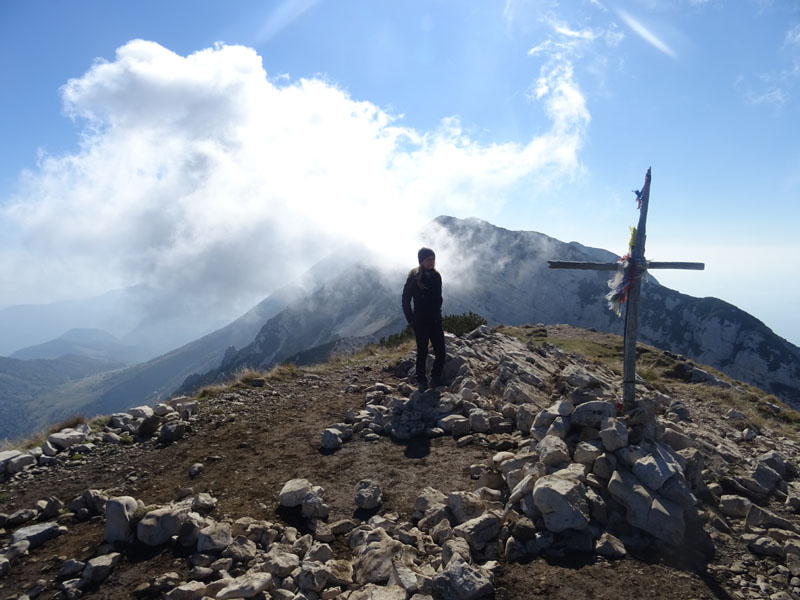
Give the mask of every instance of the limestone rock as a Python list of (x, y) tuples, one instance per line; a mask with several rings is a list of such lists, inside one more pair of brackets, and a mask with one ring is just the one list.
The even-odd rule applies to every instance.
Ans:
[(292, 507), (301, 505), (307, 493), (311, 491), (312, 487), (311, 483), (305, 479), (292, 479), (285, 483), (279, 494), (279, 501), (281, 506), (288, 507)]
[(488, 576), (481, 570), (469, 564), (459, 555), (455, 555), (440, 574), (434, 578), (434, 588), (444, 600), (475, 600), (492, 596), (494, 592), (494, 587)]
[(269, 573), (257, 572), (248, 572), (243, 575), (226, 583), (225, 587), (218, 591), (215, 598), (219, 600), (224, 600), (236, 598), (252, 598), (272, 588), (274, 584), (272, 577)]
[(481, 498), (473, 492), (461, 492), (452, 492), (447, 497), (447, 505), (456, 521), (456, 525), (480, 516), (485, 511), (485, 504)]
[(222, 523), (214, 522), (202, 529), (199, 533), (197, 543), (197, 551), (201, 553), (212, 553), (221, 552), (232, 543), (231, 528), (227, 523)]
[(171, 506), (153, 510), (147, 513), (137, 525), (137, 537), (139, 541), (149, 546), (159, 546), (165, 544), (170, 541), (171, 537), (179, 534), (182, 524), (185, 520), (189, 511), (188, 507), (184, 506)]
[(628, 445), (628, 432), (624, 421), (616, 418), (606, 418), (601, 423), (601, 428), (599, 434), (601, 440), (604, 447), (609, 453)]
[(174, 588), (164, 596), (169, 600), (199, 600), (204, 597), (208, 586), (200, 581), (191, 581)]
[(538, 452), (542, 463), (548, 466), (555, 466), (564, 463), (570, 462), (570, 458), (569, 451), (564, 441), (556, 436), (551, 435), (547, 435), (537, 444), (536, 449)]
[(382, 499), (382, 491), (379, 484), (373, 480), (363, 479), (356, 484), (355, 503), (358, 508), (366, 510), (372, 510), (377, 508), (381, 505)]
[(571, 420), (573, 425), (584, 427), (591, 427), (600, 429), (604, 419), (616, 416), (616, 404), (600, 400), (592, 400), (576, 406), (571, 416)]
[(104, 539), (108, 542), (130, 542), (133, 534), (130, 523), (133, 514), (138, 506), (136, 500), (130, 496), (119, 496), (121, 497), (112, 498), (107, 501), (105, 507), (105, 513), (106, 519)]
[(111, 571), (121, 559), (121, 554), (117, 553), (110, 553), (93, 558), (87, 561), (86, 565), (83, 572), (83, 578), (92, 583), (98, 583), (103, 581), (109, 576)]
[(254, 542), (243, 536), (237, 536), (224, 550), (221, 556), (224, 558), (229, 558), (233, 559), (234, 563), (247, 563), (255, 557), (257, 550), (257, 546)]
[(58, 536), (63, 532), (56, 522), (46, 522), (27, 526), (16, 530), (11, 537), (11, 545), (21, 541), (27, 541), (30, 545), (30, 549), (37, 548), (52, 539)]
[(453, 530), (454, 535), (464, 538), (469, 544), (472, 549), (477, 550), (483, 549), (487, 543), (497, 537), (502, 525), (502, 517), (495, 512), (491, 511), (456, 526)]
[(589, 511), (584, 486), (576, 481), (551, 475), (539, 479), (536, 483), (533, 490), (533, 501), (543, 516), (547, 529), (552, 532), (561, 532), (568, 529), (583, 530), (589, 523)]
[(300, 564), (300, 559), (286, 547), (278, 544), (272, 546), (264, 557), (263, 570), (277, 577), (284, 578), (291, 574)]
[(73, 445), (81, 443), (86, 439), (86, 434), (80, 430), (69, 428), (49, 435), (47, 441), (53, 446), (60, 451), (63, 451)]

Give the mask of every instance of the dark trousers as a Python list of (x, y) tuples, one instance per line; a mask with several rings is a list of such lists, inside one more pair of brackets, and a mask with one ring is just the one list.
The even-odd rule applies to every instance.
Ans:
[(435, 357), (431, 374), (435, 378), (440, 378), (445, 361), (445, 349), (444, 334), (441, 319), (436, 321), (422, 322), (415, 324), (414, 329), (417, 349), (416, 368), (416, 375), (418, 382), (427, 381), (426, 372), (426, 362), (428, 354), (428, 343), (432, 344)]

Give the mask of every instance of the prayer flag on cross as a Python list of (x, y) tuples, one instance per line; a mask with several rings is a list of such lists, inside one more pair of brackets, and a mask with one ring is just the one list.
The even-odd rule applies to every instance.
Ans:
[(548, 260), (549, 268), (564, 269), (601, 270), (618, 271), (609, 283), (613, 290), (606, 296), (610, 307), (620, 314), (620, 305), (626, 303), (624, 335), (623, 368), (623, 411), (630, 414), (636, 406), (635, 389), (636, 345), (638, 334), (639, 307), (642, 275), (649, 269), (675, 269), (704, 270), (704, 263), (670, 262), (652, 262), (645, 259), (646, 222), (649, 200), (652, 169), (648, 168), (643, 189), (635, 191), (640, 211), (638, 226), (633, 229), (628, 253), (615, 263), (577, 262)]

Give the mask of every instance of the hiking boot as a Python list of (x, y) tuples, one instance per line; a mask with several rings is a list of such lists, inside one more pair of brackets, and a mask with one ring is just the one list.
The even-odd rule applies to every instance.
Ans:
[(417, 388), (419, 392), (424, 392), (429, 388), (427, 380), (423, 380), (418, 382), (418, 386)]
[(444, 385), (440, 376), (432, 376), (430, 386), (434, 389), (440, 387)]

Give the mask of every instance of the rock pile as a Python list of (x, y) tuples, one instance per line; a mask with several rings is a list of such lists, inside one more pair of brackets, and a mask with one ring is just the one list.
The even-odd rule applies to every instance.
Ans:
[[(163, 549), (176, 559), (167, 572), (150, 574), (134, 592), (139, 598), (231, 598), (320, 599), (475, 600), (494, 596), (499, 564), (583, 553), (603, 561), (658, 554), (697, 557), (734, 598), (792, 598), (800, 594), (800, 490), (797, 468), (800, 446), (788, 438), (763, 436), (760, 425), (736, 410), (721, 411), (637, 385), (643, 408), (633, 414), (619, 415), (619, 376), (546, 344), (535, 346), (482, 327), (463, 338), (448, 338), (447, 389), (419, 393), (407, 380), (414, 362), (406, 356), (392, 368), (402, 379), (348, 386), (346, 398), (364, 398), (321, 434), (322, 461), (348, 444), (362, 444), (366, 453), (379, 441), (440, 437), (448, 447), (480, 446), (482, 459), (468, 469), (474, 484), (468, 489), (418, 489), (411, 514), (392, 513), (378, 477), (359, 480), (347, 506), (333, 506), (331, 498), (343, 497), (314, 483), (314, 477), (280, 480), (276, 516), (265, 519), (220, 513), (215, 495), (182, 489), (173, 502), (149, 505), (129, 494), (91, 489), (63, 503), (54, 495), (0, 517), (0, 578), (9, 575), (31, 550), (50, 544), (70, 528), (103, 521), (103, 538), (89, 555), (67, 557), (60, 565), (56, 585), (63, 598), (76, 598), (93, 590), (120, 568), (136, 548)], [(217, 411), (227, 423), (244, 404), (238, 396), (227, 401), (224, 412), (182, 397), (153, 408), (139, 407), (112, 416), (103, 432), (81, 426), (53, 434), (38, 452), (0, 452), (1, 469), (12, 482), (47, 468), (45, 456), (61, 463), (103, 441), (146, 440), (151, 448), (162, 448), (198, 431), (197, 411)], [(208, 456), (208, 470), (193, 457), (181, 467), (183, 476), (204, 482), (218, 457)], [(305, 376), (299, 386), (323, 386), (323, 380)], [(352, 518), (332, 520), (343, 512)], [(723, 557), (709, 563), (715, 551)]]
[(168, 445), (178, 440), (191, 431), (190, 419), (198, 410), (198, 402), (187, 397), (177, 397), (151, 407), (145, 406), (133, 407), (126, 412), (111, 414), (107, 424), (95, 432), (85, 423), (50, 434), (41, 446), (26, 451), (10, 450), (0, 452), (0, 477), (8, 478), (23, 472), (36, 475), (37, 470), (78, 460), (94, 451), (98, 443), (131, 443), (137, 440), (150, 440), (154, 436), (161, 445)]
[[(630, 415), (618, 416), (620, 388), (611, 374), (589, 369), (551, 345), (523, 347), (516, 341), (481, 327), (464, 339), (448, 338), (450, 384), (445, 392), (418, 392), (405, 383), (396, 388), (380, 382), (365, 390), (364, 407), (348, 410), (343, 423), (334, 424), (323, 432), (322, 448), (334, 449), (355, 436), (370, 442), (386, 435), (398, 440), (451, 434), (460, 446), (476, 442), (498, 450), (489, 464), (472, 465), (477, 490), (445, 495), (426, 489), (415, 526), (439, 544), (455, 538), (466, 540), (470, 551), (467, 561), (526, 560), (542, 554), (562, 556), (567, 552), (584, 551), (615, 559), (651, 548), (669, 554), (689, 544), (693, 552), (707, 558), (715, 553), (712, 538), (719, 532), (708, 524), (717, 509), (730, 518), (743, 519), (750, 552), (784, 560), (786, 572), (797, 578), (800, 526), (752, 503), (768, 501), (775, 494), (798, 512), (797, 484), (784, 481), (798, 475), (775, 451), (758, 456), (753, 467), (741, 472), (747, 462), (732, 440), (693, 428), (688, 408), (682, 403), (638, 385), (643, 408)], [(707, 486), (702, 475), (710, 475), (704, 461), (709, 455), (737, 465), (739, 473)], [(738, 437), (738, 443), (752, 441), (759, 434), (746, 427)], [(732, 410), (726, 418), (734, 421), (745, 416)], [(785, 582), (800, 591), (800, 578)], [(707, 378), (696, 380), (720, 386), (721, 382)], [(723, 495), (723, 490), (738, 491), (741, 495)], [(711, 501), (711, 509), (701, 503), (700, 497)], [(730, 525), (716, 522), (716, 526), (731, 531)], [(337, 444), (325, 444), (333, 436)]]

